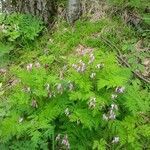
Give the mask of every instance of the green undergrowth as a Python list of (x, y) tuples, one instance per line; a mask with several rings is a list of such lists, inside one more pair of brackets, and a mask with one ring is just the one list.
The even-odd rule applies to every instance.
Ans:
[(124, 55), (126, 53), (131, 39), (138, 42), (138, 34), (134, 31), (132, 27), (125, 26), (120, 19), (111, 19), (107, 18), (96, 22), (92, 22), (80, 20), (76, 22), (74, 26), (70, 27), (66, 22), (62, 21), (58, 23), (51, 33), (44, 31), (42, 36), (40, 36), (41, 30), (36, 30), (35, 39), (24, 45), (16, 45), (19, 39), (13, 42), (9, 42), (16, 48), (15, 55), (11, 49), (8, 54), (10, 60), (13, 59), (5, 71), (2, 72), (0, 78), (0, 104), (0, 149), (23, 150), (31, 149), (32, 150), (41, 149), (45, 150), (50, 149), (67, 149), (78, 150), (96, 149), (100, 150), (111, 149), (109, 150), (129, 149), (136, 150), (149, 149), (150, 138), (149, 116), (150, 96), (148, 92), (149, 87), (133, 76), (130, 68), (123, 67), (119, 64), (116, 56), (117, 50), (110, 47), (101, 37), (105, 38), (109, 41), (117, 46)]
[(12, 13), (11, 15), (3, 14), (1, 12), (0, 17), (0, 61), (1, 65), (8, 64), (4, 61), (9, 62), (10, 59), (12, 61), (14, 57), (18, 58), (21, 54), (19, 53), (21, 53), (20, 49), (22, 49), (25, 47), (30, 47), (41, 33), (44, 28), (44, 25), (42, 21), (37, 18), (30, 15), (19, 14), (17, 13)]

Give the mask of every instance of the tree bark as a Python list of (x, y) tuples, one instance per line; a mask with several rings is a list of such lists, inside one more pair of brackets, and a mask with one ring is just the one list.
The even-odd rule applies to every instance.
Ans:
[(2, 9), (3, 13), (4, 11), (8, 13), (12, 12), (16, 12), (30, 14), (36, 16), (37, 16), (43, 20), (44, 22), (50, 24), (48, 23), (52, 22), (52, 18), (53, 18), (55, 14), (57, 9), (56, 8), (56, 0), (4, 0), (6, 1), (2, 0), (1, 0), (2, 2)]
[(79, 18), (81, 14), (81, 2), (80, 1), (82, 0), (68, 0), (67, 16), (67, 21), (72, 25), (78, 18), (79, 20)]

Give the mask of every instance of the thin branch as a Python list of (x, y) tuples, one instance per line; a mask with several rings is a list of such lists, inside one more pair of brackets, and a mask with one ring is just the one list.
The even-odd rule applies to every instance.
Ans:
[(140, 79), (147, 83), (150, 83), (150, 80), (149, 80), (145, 78), (140, 74), (134, 71), (133, 71), (131, 66), (127, 61), (126, 59), (125, 61), (125, 59), (120, 51), (118, 47), (108, 40), (106, 39), (102, 36), (100, 36), (101, 38), (105, 43), (106, 44), (112, 49), (114, 49), (114, 47), (117, 51), (117, 57), (121, 63), (122, 63), (127, 67), (131, 69), (132, 73)]

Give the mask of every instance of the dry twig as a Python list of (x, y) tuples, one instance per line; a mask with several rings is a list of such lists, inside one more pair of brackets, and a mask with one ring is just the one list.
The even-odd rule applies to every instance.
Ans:
[(120, 62), (126, 66), (126, 67), (130, 68), (134, 75), (140, 79), (141, 80), (147, 83), (150, 83), (150, 80), (148, 79), (147, 79), (137, 72), (133, 70), (132, 69), (131, 65), (127, 62), (128, 61), (124, 59), (126, 58), (124, 58), (122, 53), (120, 51), (118, 47), (108, 40), (101, 35), (100, 34), (100, 38), (104, 41), (103, 42), (108, 45), (111, 49), (114, 49), (114, 47), (117, 51), (117, 58), (119, 59), (119, 63)]

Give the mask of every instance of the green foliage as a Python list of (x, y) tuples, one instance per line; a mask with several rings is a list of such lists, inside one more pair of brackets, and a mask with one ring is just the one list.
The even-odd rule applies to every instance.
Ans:
[[(137, 27), (135, 28), (137, 28), (141, 30), (143, 34), (144, 30), (148, 31), (144, 34), (148, 34), (149, 30), (146, 30), (150, 24), (149, 13), (149, 9), (150, 1), (148, 0), (107, 0), (109, 5), (114, 6), (112, 7), (116, 10), (113, 12), (117, 12), (116, 14), (117, 16), (121, 14), (126, 14), (124, 13), (128, 12), (124, 17), (124, 15), (120, 18), (129, 19), (131, 22), (133, 22), (129, 24), (132, 25), (132, 23)], [(137, 22), (138, 26), (136, 26), (136, 24), (137, 23), (133, 23), (135, 21), (136, 22)], [(138, 19), (140, 20), (139, 24), (138, 22)]]
[(93, 149), (104, 150), (106, 149), (106, 141), (102, 139), (99, 141), (94, 141)]
[(42, 21), (41, 21), (37, 18), (33, 17), (30, 15), (20, 14), (14, 13), (10, 15), (0, 14), (0, 63), (3, 64), (7, 61), (5, 60), (9, 60), (10, 56), (10, 51), (13, 51), (13, 53), (16, 53), (18, 46), (19, 45), (21, 47), (29, 45), (32, 43), (33, 45), (33, 42), (39, 35), (43, 29), (44, 27)]
[(119, 7), (125, 7), (123, 8), (127, 7), (131, 7), (141, 9), (143, 9), (147, 6), (149, 6), (149, 1), (147, 0), (108, 0), (109, 3), (115, 5)]
[[(120, 67), (116, 61), (114, 53), (106, 52), (98, 48), (89, 48), (93, 51), (89, 52), (87, 47), (83, 49), (85, 52), (84, 56), (77, 52), (74, 52), (67, 57), (63, 62), (66, 66), (55, 71), (55, 73), (50, 71), (48, 68), (45, 68), (45, 64), (54, 65), (60, 62), (54, 62), (53, 56), (42, 56), (36, 61), (21, 67), (16, 67), (12, 68), (11, 72), (18, 81), (9, 92), (10, 93), (5, 102), (5, 107), (3, 101), (1, 101), (0, 105), (3, 111), (2, 112), (0, 127), (1, 146), (10, 147), (10, 149), (28, 149), (29, 146), (32, 149), (48, 149), (48, 145), (52, 147), (52, 143), (55, 143), (55, 148), (60, 148), (67, 149), (68, 145), (61, 144), (67, 134), (67, 139), (70, 145), (71, 149), (91, 149), (89, 148), (97, 149), (118, 148), (122, 147), (130, 149), (134, 148), (135, 146), (142, 147), (140, 139), (144, 136), (145, 140), (149, 138), (149, 135), (146, 131), (149, 126), (144, 126), (144, 122), (140, 116), (139, 117), (141, 111), (145, 116), (149, 109), (148, 97), (146, 96), (147, 92), (142, 96), (143, 92), (139, 89), (135, 81), (134, 86), (128, 84), (131, 75), (129, 69)], [(114, 103), (118, 108), (116, 108), (115, 112), (116, 119), (109, 116), (112, 108)], [(118, 87), (126, 87), (122, 94), (114, 90)], [(115, 137), (119, 137), (119, 141), (115, 143), (113, 141)], [(116, 99), (112, 98), (112, 94), (119, 95)], [(146, 135), (140, 131), (145, 130)], [(59, 71), (60, 69), (63, 74), (63, 77)], [(58, 135), (59, 133), (61, 135), (59, 140)], [(57, 140), (53, 139), (54, 135)]]
[[(122, 27), (123, 24), (107, 19), (105, 19), (94, 23), (86, 21), (78, 21), (73, 28), (68, 26), (65, 22), (58, 24), (58, 28), (52, 34), (50, 38), (44, 38), (38, 46), (38, 50), (28, 51), (19, 57), (21, 63), (10, 65), (8, 73), (3, 76), (2, 84), (0, 84), (0, 149), (23, 150), (29, 149), (33, 150), (40, 149), (46, 150), (51, 149), (77, 149), (81, 150), (92, 149), (96, 149), (101, 150), (110, 149), (149, 149), (150, 136), (149, 127), (150, 94), (148, 92), (148, 87), (144, 87), (139, 80), (134, 80), (130, 68), (122, 67), (118, 62), (116, 56), (116, 52), (112, 52), (111, 48), (95, 35), (99, 32), (113, 42), (118, 43), (122, 46), (122, 51), (126, 52), (128, 48), (131, 49), (129, 44), (122, 40), (127, 40), (135, 36), (135, 32), (127, 27)], [(18, 23), (20, 31), (18, 31), (2, 38), (6, 43), (13, 34), (14, 39), (8, 43), (18, 43), (19, 38), (23, 44), (34, 41), (43, 28), (35, 21), (33, 28), (28, 25), (31, 18), (23, 15), (26, 23), (13, 16), (9, 17), (5, 21), (12, 31), (12, 22)], [(10, 46), (6, 50), (3, 48), (4, 53), (8, 53)], [(6, 46), (3, 42), (1, 47)], [(22, 27), (27, 23), (27, 27)]]
[[(8, 41), (13, 42), (17, 40), (19, 40), (21, 44), (27, 42), (27, 41), (31, 41), (35, 39), (39, 34), (42, 31), (43, 27), (42, 22), (38, 19), (29, 15), (27, 15), (14, 13), (10, 15), (6, 15), (4, 19), (3, 20), (1, 19), (0, 25), (1, 23), (1, 28), (4, 28), (0, 31), (3, 33), (3, 37), (1, 38), (7, 38)], [(4, 15), (3, 13), (2, 15)]]
[(62, 54), (70, 52), (71, 50), (80, 44), (81, 44), (82, 41), (92, 34), (102, 31), (101, 30), (108, 22), (107, 18), (106, 21), (104, 18), (104, 20), (97, 22), (93, 24), (94, 23), (86, 21), (84, 22), (80, 21), (76, 22), (75, 29), (75, 30), (70, 27), (67, 26), (69, 25), (65, 22), (58, 24), (58, 30), (55, 30), (57, 31), (53, 33), (52, 37), (53, 38), (49, 40), (48, 44), (48, 48), (51, 49), (52, 52), (56, 54)]
[(0, 42), (0, 66), (4, 65), (5, 62), (8, 62), (9, 58), (8, 57), (9, 52), (12, 50), (13, 50), (13, 46), (11, 44), (7, 44), (3, 42)]

